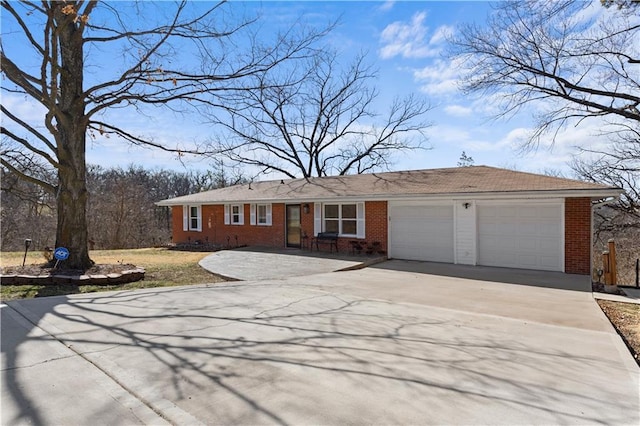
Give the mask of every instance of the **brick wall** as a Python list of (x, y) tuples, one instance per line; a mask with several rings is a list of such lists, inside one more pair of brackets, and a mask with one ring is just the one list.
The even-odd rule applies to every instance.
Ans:
[(591, 202), (590, 198), (582, 197), (584, 198), (565, 198), (565, 273), (588, 275), (592, 272), (590, 271), (591, 245)]
[[(301, 232), (302, 236), (307, 235), (307, 240), (302, 242), (307, 245), (309, 245), (314, 234), (314, 203), (303, 203), (301, 210)], [(304, 204), (309, 204), (309, 213), (304, 213)]]
[(371, 201), (365, 203), (365, 225), (366, 241), (370, 243), (371, 242), (379, 241), (383, 250), (388, 253), (387, 239), (388, 235), (388, 220), (387, 201)]
[(272, 226), (266, 226), (250, 225), (250, 204), (244, 204), (244, 225), (224, 225), (224, 205), (202, 205), (202, 231), (183, 231), (182, 206), (173, 206), (173, 243), (189, 242), (189, 237), (192, 242), (199, 240), (226, 246), (228, 241), (232, 246), (236, 246), (236, 235), (238, 245), (251, 245), (275, 247), (284, 247), (285, 243), (284, 236), (284, 204), (272, 204)]
[[(182, 206), (173, 206), (173, 243), (179, 243), (199, 241), (227, 245), (227, 237), (230, 237), (229, 242), (234, 247), (236, 243), (235, 236), (238, 235), (238, 245), (263, 246), (281, 248), (286, 246), (285, 227), (285, 204), (272, 204), (272, 226), (264, 226), (250, 225), (250, 204), (244, 204), (244, 225), (224, 225), (224, 205), (202, 205), (202, 231), (183, 231)], [(387, 251), (387, 201), (382, 201), (365, 202), (365, 241), (370, 242), (380, 242), (382, 250)], [(305, 213), (301, 208), (301, 221), (302, 235), (306, 234), (311, 239), (314, 235), (314, 204), (309, 202), (309, 213)], [(350, 250), (350, 241), (356, 238), (339, 238), (339, 250), (346, 252)]]

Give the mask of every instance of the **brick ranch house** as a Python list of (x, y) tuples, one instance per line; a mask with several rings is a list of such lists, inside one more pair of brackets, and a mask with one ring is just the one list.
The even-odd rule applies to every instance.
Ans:
[(233, 186), (161, 201), (158, 205), (172, 207), (174, 243), (203, 241), (218, 244), (244, 245), (280, 248), (305, 246), (320, 232), (338, 232), (339, 251), (349, 251), (352, 240), (373, 243), (390, 258), (556, 271), (574, 274), (591, 274), (592, 205), (621, 195), (620, 189), (604, 185), (483, 166), (468, 167), (394, 172), (314, 178), (265, 181)]

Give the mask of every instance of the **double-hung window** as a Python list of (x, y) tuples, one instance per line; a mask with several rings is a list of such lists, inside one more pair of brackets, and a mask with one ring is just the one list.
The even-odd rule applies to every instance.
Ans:
[(325, 232), (335, 232), (342, 236), (364, 237), (364, 203), (343, 203), (341, 204), (323, 204), (322, 209), (322, 230)]
[(202, 219), (201, 206), (185, 205), (183, 208), (183, 231), (202, 231)]
[(231, 224), (240, 224), (242, 223), (241, 218), (242, 214), (240, 205), (231, 205)]
[(267, 226), (272, 226), (272, 208), (271, 204), (250, 204), (250, 225)]
[(225, 225), (244, 225), (244, 204), (224, 204), (224, 221)]

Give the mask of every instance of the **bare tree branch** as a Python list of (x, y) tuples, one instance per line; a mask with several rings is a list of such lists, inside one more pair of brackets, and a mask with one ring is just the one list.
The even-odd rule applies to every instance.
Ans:
[[(571, 117), (582, 118), (611, 116), (640, 123), (640, 72), (634, 62), (640, 55), (637, 41), (640, 36), (640, 27), (635, 10), (616, 13), (613, 23), (609, 12), (604, 8), (599, 12), (608, 16), (586, 19), (582, 13), (592, 3), (570, 0), (543, 2), (531, 0), (520, 2), (505, 2), (498, 5), (485, 27), (467, 26), (451, 40), (453, 44), (450, 54), (462, 60), (466, 71), (461, 79), (461, 85), (464, 90), (489, 95), (500, 95), (502, 114), (510, 114), (531, 103), (542, 104), (547, 108), (538, 115), (539, 127), (528, 142), (534, 146), (547, 131), (564, 126)], [(630, 65), (633, 71), (625, 69)]]
[(228, 130), (216, 139), (218, 151), (237, 163), (261, 167), (268, 171), (276, 171), (291, 177), (307, 177), (354, 173), (387, 168), (395, 152), (419, 148), (425, 138), (423, 131), (429, 126), (421, 119), (431, 109), (426, 102), (413, 97), (394, 101), (386, 118), (380, 120), (372, 107), (378, 93), (372, 83), (378, 73), (365, 62), (365, 55), (360, 55), (348, 66), (342, 68), (334, 52), (327, 51), (312, 58), (286, 74), (266, 75), (255, 90), (236, 91), (226, 97), (224, 110), (212, 110), (210, 116), (212, 123)]
[(110, 111), (116, 108), (132, 111), (136, 114), (149, 114), (148, 105), (164, 106), (179, 112), (194, 111), (201, 107), (219, 107), (225, 104), (228, 97), (255, 88), (264, 75), (287, 63), (311, 57), (316, 53), (314, 46), (334, 25), (318, 29), (294, 25), (282, 34), (266, 35), (252, 28), (258, 18), (226, 19), (233, 7), (225, 2), (210, 4), (183, 1), (178, 3), (122, 2), (116, 4), (94, 1), (51, 1), (14, 3), (7, 0), (0, 0), (5, 13), (0, 53), (0, 71), (8, 84), (1, 85), (4, 96), (20, 94), (28, 104), (43, 104), (45, 111), (42, 118), (47, 135), (33, 121), (33, 109), (15, 107), (9, 102), (3, 104), (3, 115), (11, 119), (2, 123), (3, 149), (2, 165), (30, 183), (43, 183), (22, 164), (25, 158), (38, 157), (57, 168), (56, 202), (57, 208), (56, 244), (70, 248), (71, 256), (65, 267), (83, 269), (91, 264), (87, 247), (87, 204), (89, 197), (86, 160), (86, 137), (95, 131), (111, 135), (123, 142), (171, 152), (214, 155), (217, 151), (200, 143), (180, 146), (174, 142), (161, 142), (114, 121)]

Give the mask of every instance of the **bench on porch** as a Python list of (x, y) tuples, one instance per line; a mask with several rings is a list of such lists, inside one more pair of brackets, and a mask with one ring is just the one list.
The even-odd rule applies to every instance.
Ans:
[(319, 249), (319, 244), (329, 244), (331, 253), (334, 246), (338, 253), (338, 233), (332, 232), (319, 232), (312, 240), (311, 249), (315, 243), (317, 252)]

